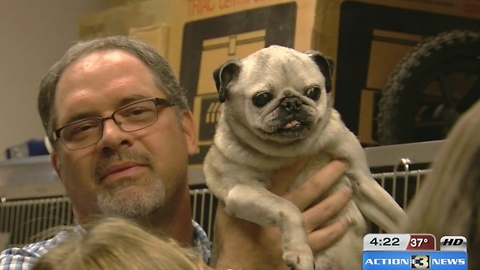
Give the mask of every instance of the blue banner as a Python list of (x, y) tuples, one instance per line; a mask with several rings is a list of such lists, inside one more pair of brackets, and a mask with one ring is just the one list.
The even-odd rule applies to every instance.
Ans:
[(363, 270), (403, 270), (420, 269), (443, 270), (467, 270), (468, 266), (467, 253), (463, 251), (433, 251), (365, 251), (363, 254)]

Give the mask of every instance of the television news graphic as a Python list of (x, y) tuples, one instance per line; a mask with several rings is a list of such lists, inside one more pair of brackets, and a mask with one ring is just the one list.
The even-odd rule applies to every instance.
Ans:
[(443, 270), (468, 270), (467, 245), (467, 241), (465, 237), (461, 236), (443, 236), (440, 241), (440, 250), (436, 250), (436, 239), (434, 235), (430, 234), (368, 234), (364, 237), (363, 270), (405, 270), (420, 269)]
[(461, 236), (443, 236), (440, 241), (440, 250), (443, 251), (455, 251), (462, 250), (467, 251), (467, 240), (465, 237)]
[(364, 238), (364, 251), (394, 251), (417, 250), (436, 250), (436, 241), (435, 237), (431, 234), (367, 234)]

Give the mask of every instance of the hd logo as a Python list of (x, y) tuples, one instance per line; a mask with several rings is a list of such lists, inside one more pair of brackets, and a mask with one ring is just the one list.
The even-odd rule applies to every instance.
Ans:
[(411, 255), (411, 269), (429, 269), (430, 267), (430, 256), (428, 255)]

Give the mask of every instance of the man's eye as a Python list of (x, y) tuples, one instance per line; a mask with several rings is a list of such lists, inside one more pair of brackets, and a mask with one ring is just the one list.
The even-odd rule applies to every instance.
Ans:
[(154, 115), (154, 110), (151, 109), (153, 108), (141, 107), (136, 107), (125, 111), (121, 112), (121, 117), (131, 119), (142, 119), (146, 117), (150, 117), (153, 113)]
[(73, 134), (74, 133), (82, 133), (90, 131), (98, 127), (98, 124), (90, 123), (86, 123), (78, 125), (77, 125), (71, 130)]
[(64, 139), (71, 140), (76, 140), (81, 139), (85, 136), (87, 136), (92, 133), (97, 131), (99, 126), (99, 122), (95, 121), (85, 121), (87, 122), (79, 123), (75, 124), (68, 127), (63, 130)]
[(141, 115), (147, 112), (149, 110), (142, 108), (137, 108), (133, 110), (130, 113), (130, 115), (132, 115), (136, 116)]

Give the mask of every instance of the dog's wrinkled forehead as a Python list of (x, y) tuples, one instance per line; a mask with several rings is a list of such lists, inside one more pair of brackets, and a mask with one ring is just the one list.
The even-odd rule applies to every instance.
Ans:
[(289, 48), (277, 46), (274, 45), (258, 51), (245, 58), (244, 57), (244, 62), (249, 64), (247, 66), (251, 67), (258, 70), (278, 69), (280, 67), (287, 68), (290, 66), (303, 66), (308, 65), (313, 67), (314, 65), (313, 61), (305, 54)]
[(256, 52), (247, 57), (242, 60), (243, 66), (243, 70), (246, 76), (269, 78), (267, 76), (274, 76), (277, 81), (280, 78), (291, 80), (303, 78), (310, 78), (311, 82), (322, 78), (322, 75), (315, 63), (307, 54), (299, 52), (293, 49), (274, 45)]
[(270, 92), (274, 89), (278, 91), (296, 91), (301, 93), (313, 87), (328, 92), (332, 89), (332, 81), (333, 61), (317, 51), (300, 52), (291, 48), (273, 45), (260, 50), (242, 59), (232, 59), (227, 61), (218, 68), (214, 70), (213, 75), (220, 102), (225, 102), (231, 93), (241, 93), (254, 94), (260, 91), (266, 91)]

